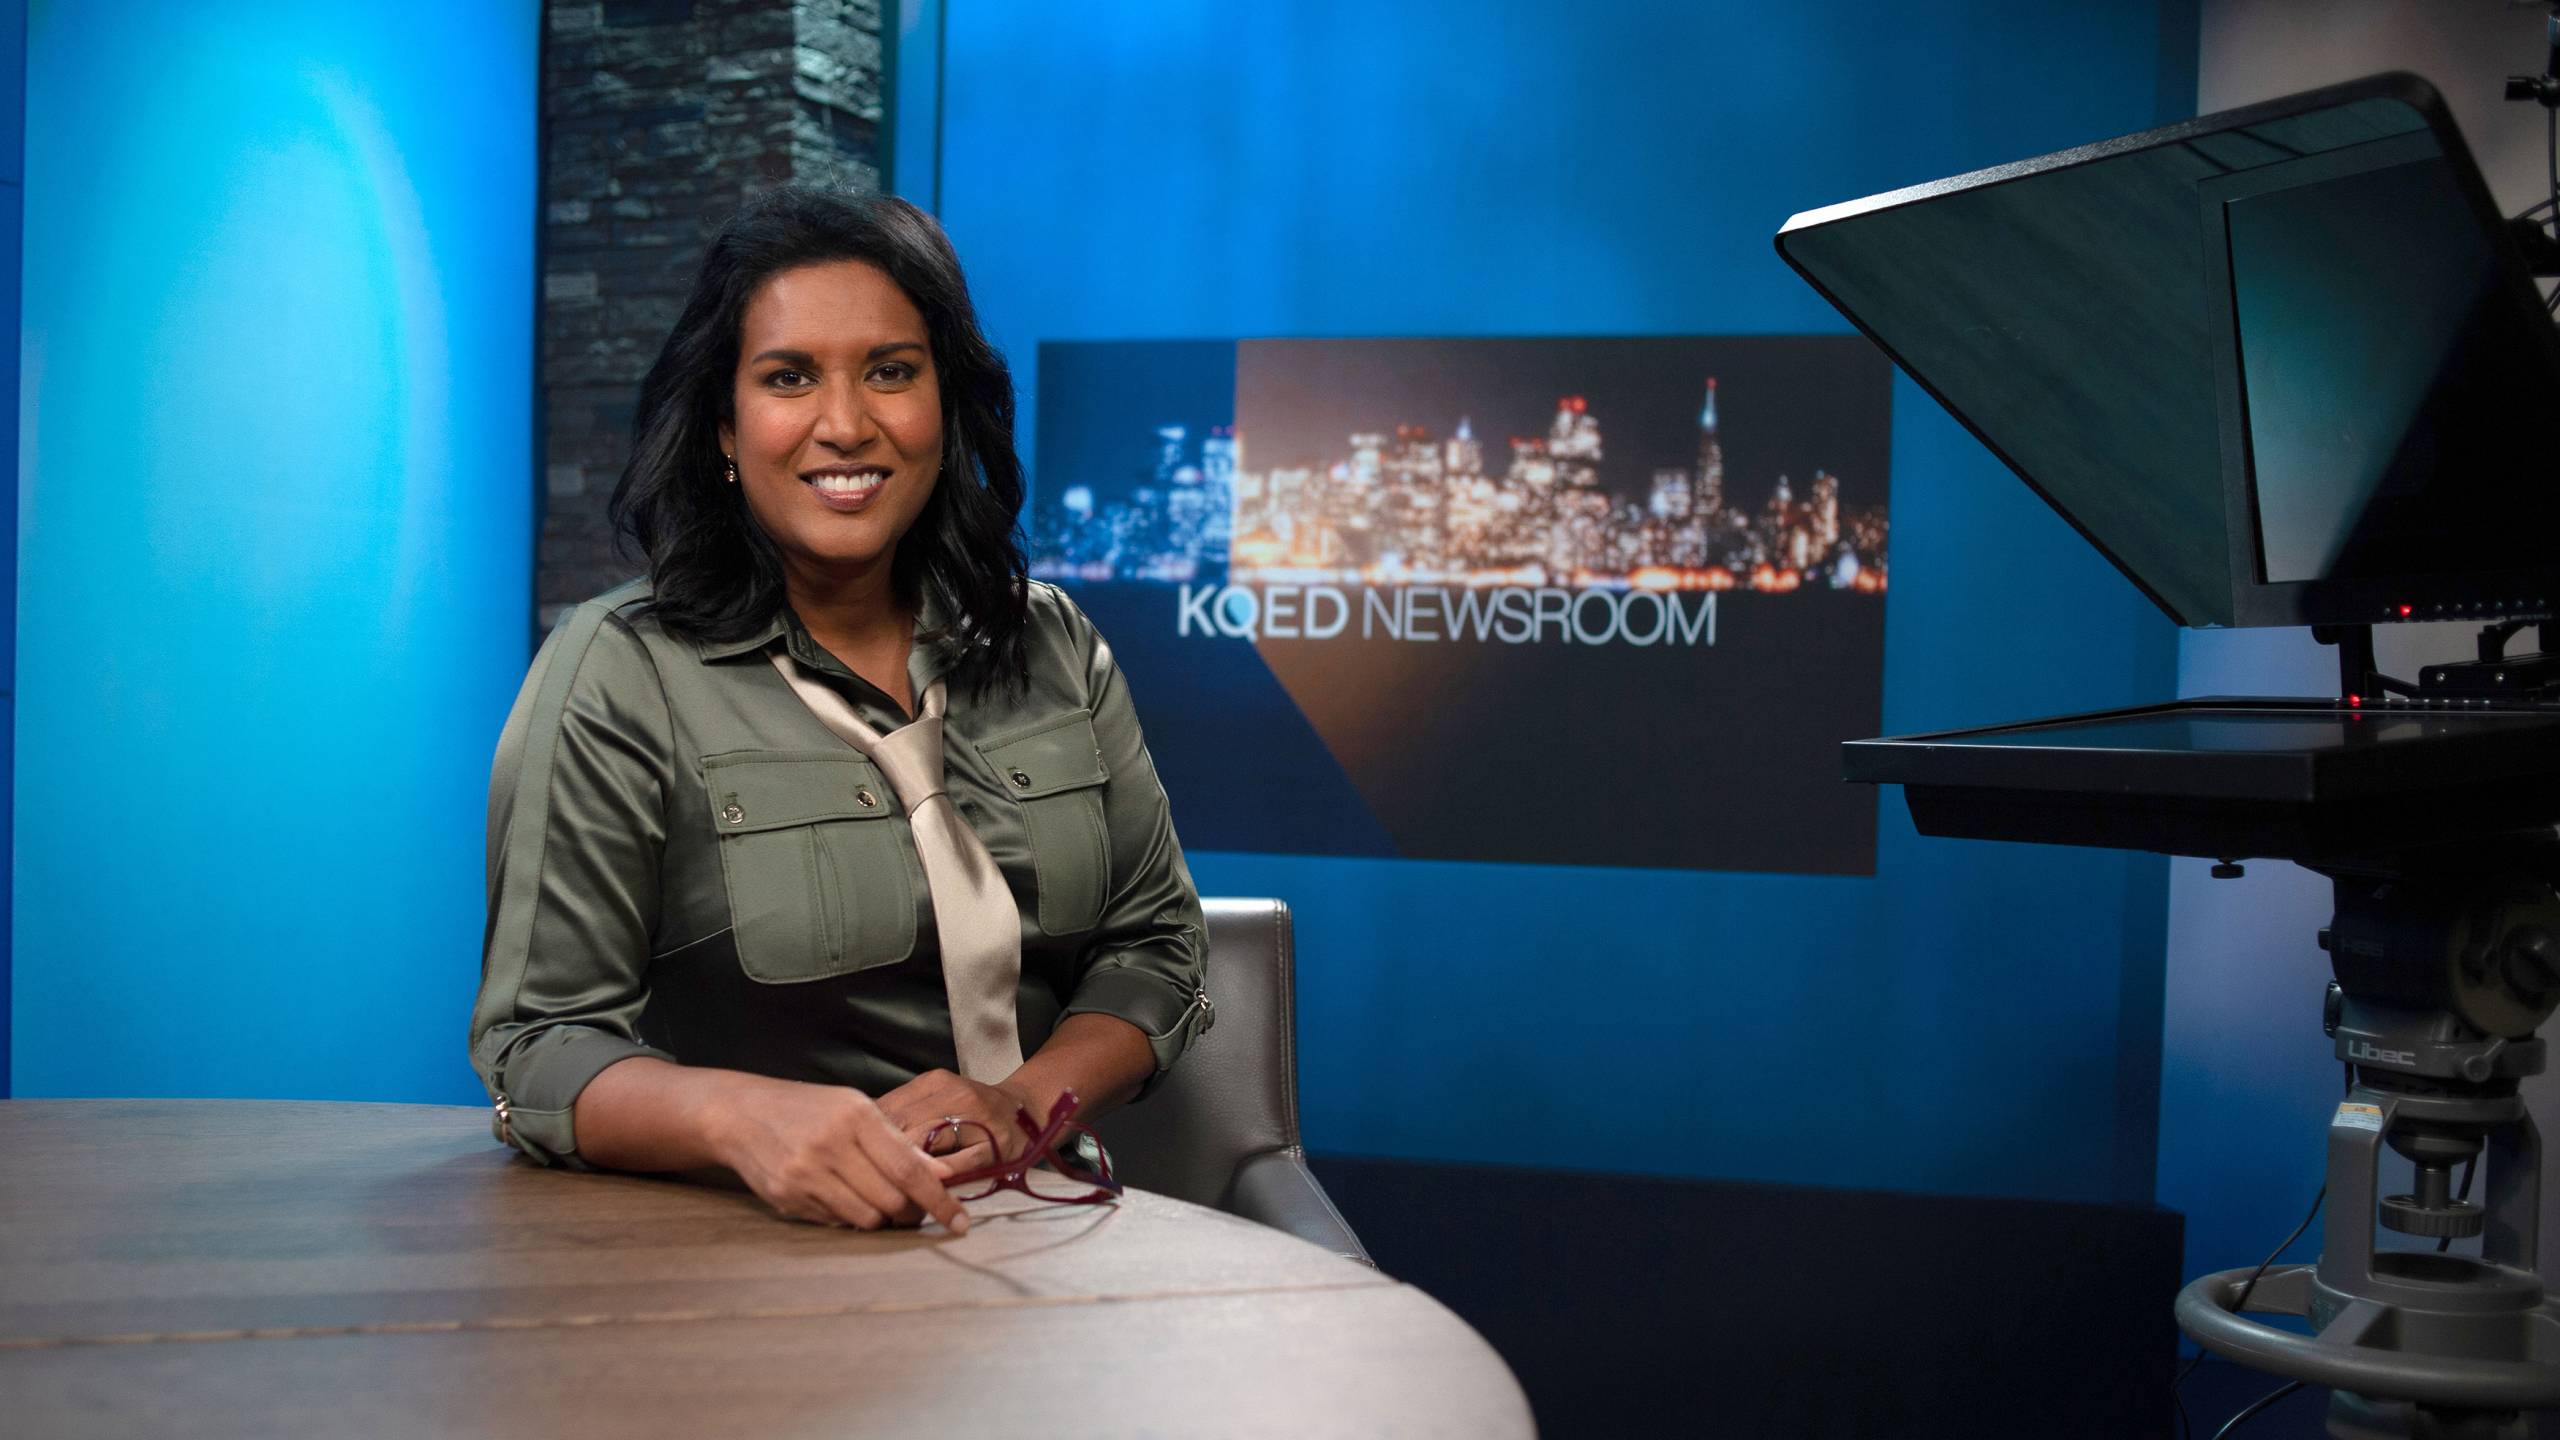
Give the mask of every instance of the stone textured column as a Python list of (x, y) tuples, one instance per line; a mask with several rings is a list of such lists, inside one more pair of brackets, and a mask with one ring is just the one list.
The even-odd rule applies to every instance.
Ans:
[(615, 554), (605, 504), (626, 460), (636, 387), (675, 318), (708, 234), (745, 198), (786, 182), (873, 193), (880, 189), (885, 154), (880, 0), (553, 0), (545, 6), (541, 365), (545, 465), (537, 571), (538, 623), (546, 631), (565, 607), (631, 578), (636, 564)]

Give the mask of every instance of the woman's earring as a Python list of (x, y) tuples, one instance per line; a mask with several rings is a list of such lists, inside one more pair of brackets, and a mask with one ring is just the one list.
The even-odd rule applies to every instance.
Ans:
[(731, 484), (736, 484), (738, 480), (738, 471), (733, 457), (724, 455), (725, 482)]

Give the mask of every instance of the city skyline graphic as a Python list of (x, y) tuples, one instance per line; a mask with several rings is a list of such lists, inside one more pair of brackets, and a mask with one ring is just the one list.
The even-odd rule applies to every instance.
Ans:
[[(1882, 501), (1881, 458), (1863, 486), (1823, 463), (1826, 448), (1860, 454), (1867, 447), (1814, 434), (1739, 447), (1767, 473), (1754, 477), (1728, 461), (1724, 421), (1726, 377), (1704, 372), (1678, 411), (1695, 419), (1666, 455), (1664, 356), (1647, 353), (1682, 341), (1246, 341), (1233, 425), (1162, 414), (1124, 431), (1108, 458), (1041, 481), (1029, 523), (1033, 577), (1058, 581), (1590, 587), (1785, 593), (1808, 587), (1881, 594), (1889, 581), (1889, 517)], [(1503, 363), (1488, 347), (1529, 362), (1457, 396), (1445, 362), (1453, 349)], [(1760, 397), (1784, 420), (1803, 410), (1800, 396), (1764, 383)], [(1524, 399), (1543, 370), (1561, 384), (1538, 415)], [(1444, 433), (1428, 417), (1455, 400), (1455, 420)], [(1607, 401), (1648, 403), (1649, 414), (1604, 411)], [(1424, 351), (1441, 364), (1407, 365), (1399, 351)]]

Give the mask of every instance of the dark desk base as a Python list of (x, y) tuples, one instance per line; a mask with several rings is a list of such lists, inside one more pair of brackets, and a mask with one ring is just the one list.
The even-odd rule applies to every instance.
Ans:
[(2182, 1217), (2156, 1209), (1652, 1179), (1318, 1156), (1314, 1168), (1384, 1270), (1438, 1298), (1488, 1339), (1516, 1373), (1547, 1439), (1685, 1432), (1676, 1417), (1692, 1416), (1700, 1434), (1807, 1437), (2158, 1437), (2175, 1431), (2168, 1390), (2177, 1345), (2170, 1304), (2180, 1283)]

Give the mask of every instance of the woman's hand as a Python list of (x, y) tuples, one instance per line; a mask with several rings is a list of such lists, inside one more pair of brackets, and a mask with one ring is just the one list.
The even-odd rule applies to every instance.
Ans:
[[(1043, 1123), (1061, 1094), (1072, 1089), (1083, 1099), (1078, 1118), (1089, 1120), (1108, 1112), (1135, 1092), (1156, 1067), (1146, 1033), (1118, 1017), (1088, 1012), (1066, 1017), (1027, 1063), (996, 1085), (981, 1084), (946, 1070), (929, 1071), (878, 1098), (879, 1107), (910, 1143), (920, 1145), (937, 1124), (952, 1116), (984, 1126), (1007, 1156), (1018, 1156), (1028, 1142), (1013, 1118), (1019, 1109)], [(937, 1139), (948, 1175), (996, 1160), (983, 1143), (961, 1148)]]
[(957, 1167), (926, 1157), (872, 1099), (850, 1088), (759, 1078), (730, 1098), (719, 1126), (718, 1156), (760, 1197), (787, 1217), (870, 1230), (887, 1225), (913, 1225), (929, 1214), (955, 1234), (966, 1233), (969, 1217), (940, 1181)]
[[(930, 1070), (880, 1097), (877, 1106), (908, 1144), (921, 1147), (929, 1133), (952, 1117), (982, 1126), (1008, 1157), (1016, 1155), (1029, 1143), (1014, 1119), (1017, 1109), (1030, 1109), (1031, 1099), (1006, 1086), (979, 1084), (949, 1070)], [(972, 1132), (954, 1133), (947, 1125), (936, 1141), (936, 1157), (947, 1164), (946, 1174), (962, 1171), (1000, 1159)]]

